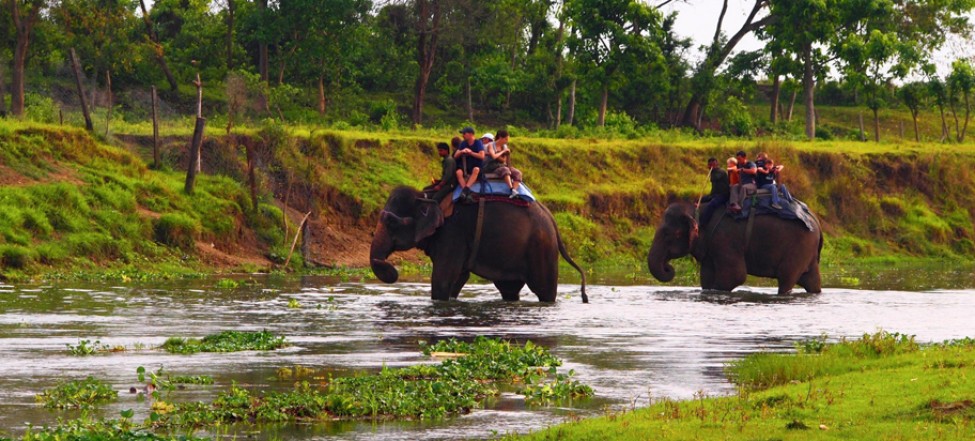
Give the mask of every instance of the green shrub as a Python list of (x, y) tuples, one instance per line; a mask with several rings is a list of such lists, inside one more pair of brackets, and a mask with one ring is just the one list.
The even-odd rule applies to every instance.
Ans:
[(39, 245), (37, 248), (38, 258), (41, 263), (49, 265), (55, 264), (65, 259), (69, 256), (68, 250), (59, 242), (48, 242)]
[(26, 267), (33, 261), (35, 252), (26, 247), (17, 245), (2, 245), (0, 248), (0, 266), (4, 267), (21, 269)]
[(181, 213), (171, 213), (163, 215), (154, 222), (154, 236), (156, 241), (163, 244), (174, 246), (184, 250), (190, 250), (194, 247), (195, 242), (201, 231), (201, 225), (199, 221)]
[(128, 252), (131, 251), (131, 245), (127, 242), (116, 240), (111, 236), (105, 233), (89, 232), (83, 232), (79, 233), (73, 233), (66, 236), (63, 241), (71, 254), (77, 256), (82, 256), (95, 259), (113, 260), (127, 257)]
[(59, 106), (49, 97), (35, 93), (27, 92), (24, 97), (25, 111), (26, 118), (32, 121), (44, 123), (54, 123), (58, 122), (59, 114)]

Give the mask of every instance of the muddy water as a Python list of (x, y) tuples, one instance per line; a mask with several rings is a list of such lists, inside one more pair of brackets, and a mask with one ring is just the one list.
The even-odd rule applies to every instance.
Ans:
[[(0, 435), (21, 433), (28, 424), (41, 425), (75, 414), (45, 410), (38, 405), (34, 395), (62, 380), (92, 376), (110, 381), (121, 393), (118, 402), (105, 406), (101, 414), (115, 418), (122, 409), (134, 409), (141, 420), (149, 406), (129, 394), (139, 366), (176, 375), (211, 375), (217, 383), (211, 386), (190, 386), (171, 395), (174, 400), (208, 400), (233, 382), (261, 390), (286, 390), (294, 381), (276, 379), (276, 369), (298, 365), (343, 373), (426, 362), (417, 351), (417, 341), (483, 335), (533, 341), (551, 348), (597, 395), (592, 399), (541, 408), (526, 408), (520, 397), (508, 393), (468, 415), (433, 423), (330, 423), (306, 426), (237, 427), (221, 433), (240, 434), (261, 430), (261, 438), (296, 439), (443, 439), (489, 438), (507, 432), (523, 432), (547, 426), (569, 417), (599, 414), (610, 408), (646, 405), (652, 399), (728, 394), (734, 391), (721, 372), (725, 362), (759, 350), (788, 350), (794, 342), (826, 333), (835, 339), (883, 329), (916, 335), (921, 342), (975, 336), (970, 317), (975, 310), (975, 293), (971, 269), (909, 275), (897, 270), (881, 280), (899, 277), (927, 284), (919, 291), (896, 290), (882, 284), (870, 290), (874, 273), (847, 271), (827, 277), (835, 287), (854, 283), (858, 288), (830, 288), (820, 295), (775, 296), (773, 287), (742, 288), (733, 293), (711, 293), (688, 287), (598, 285), (589, 287), (590, 305), (580, 304), (577, 285), (562, 285), (557, 305), (541, 305), (531, 300), (518, 303), (502, 303), (492, 285), (468, 285), (458, 303), (431, 303), (426, 284), (410, 283), (391, 285), (348, 283), (319, 278), (286, 281), (259, 279), (252, 285), (231, 290), (213, 288), (215, 280), (136, 286), (87, 285), (61, 286), (0, 286)], [(226, 330), (270, 330), (286, 337), (294, 345), (282, 351), (259, 353), (172, 355), (153, 349), (170, 336), (200, 336)], [(81, 339), (99, 340), (101, 344), (126, 346), (130, 351), (82, 357), (70, 355), (66, 345), (77, 345)], [(301, 307), (288, 307), (295, 299)]]

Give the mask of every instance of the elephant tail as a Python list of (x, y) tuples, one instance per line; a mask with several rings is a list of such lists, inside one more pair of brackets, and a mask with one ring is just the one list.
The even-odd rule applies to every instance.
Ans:
[(586, 293), (586, 277), (585, 273), (572, 259), (569, 255), (560, 236), (556, 228), (559, 251), (562, 257), (573, 267), (578, 271), (581, 277), (581, 295), (583, 303), (588, 303), (588, 297)]
[(581, 295), (583, 303), (588, 303), (588, 297), (586, 293), (586, 277), (585, 273), (580, 266), (575, 263), (568, 253), (566, 249), (557, 225), (555, 224), (553, 216), (546, 206), (536, 201), (536, 202), (548, 215), (552, 221), (553, 226), (555, 230), (557, 243), (560, 254), (570, 265), (578, 271), (581, 277)]

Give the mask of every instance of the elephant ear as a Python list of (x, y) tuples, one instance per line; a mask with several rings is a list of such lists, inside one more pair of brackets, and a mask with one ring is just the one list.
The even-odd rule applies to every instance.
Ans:
[(443, 213), (437, 201), (430, 199), (418, 198), (414, 215), (415, 223), (415, 242), (417, 243), (426, 238), (434, 234), (437, 229), (443, 225), (444, 219)]
[[(695, 218), (691, 215), (685, 214), (682, 218), (682, 220), (686, 225), (688, 233), (688, 247), (693, 248), (694, 244), (698, 237), (699, 229), (698, 224)], [(678, 233), (678, 237), (680, 236)]]

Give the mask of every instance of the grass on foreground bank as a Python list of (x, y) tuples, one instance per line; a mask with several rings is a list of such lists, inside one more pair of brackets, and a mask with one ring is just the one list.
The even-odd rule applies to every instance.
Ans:
[[(486, 397), (499, 395), (501, 389), (515, 389), (531, 405), (591, 396), (594, 390), (572, 379), (573, 372), (559, 373), (556, 368), (563, 363), (545, 348), (529, 342), (521, 345), (500, 340), (479, 337), (472, 342), (442, 341), (431, 345), (421, 344), (422, 354), (447, 358), (438, 364), (425, 364), (402, 368), (384, 368), (377, 373), (335, 378), (309, 368), (295, 369), (294, 377), (297, 381), (293, 390), (285, 392), (259, 392), (246, 389), (235, 384), (209, 402), (171, 402), (177, 392), (174, 379), (163, 377), (162, 370), (149, 374), (141, 366), (137, 372), (140, 383), (151, 382), (158, 387), (153, 391), (150, 417), (139, 423), (132, 420), (133, 410), (122, 411), (122, 419), (98, 419), (88, 416), (61, 422), (57, 427), (32, 430), (22, 436), (21, 440), (78, 440), (195, 439), (183, 437), (157, 436), (151, 430), (184, 432), (190, 437), (195, 430), (216, 428), (239, 422), (258, 424), (280, 422), (309, 424), (338, 420), (385, 420), (389, 419), (428, 420), (468, 413)], [(38, 396), (50, 408), (93, 408), (99, 404), (117, 399), (117, 395), (106, 382), (90, 378), (62, 383)]]
[(881, 331), (855, 340), (826, 343), (824, 338), (800, 343), (795, 354), (754, 354), (730, 365), (726, 371), (740, 387), (737, 396), (715, 398), (701, 395), (689, 401), (659, 401), (646, 409), (610, 414), (599, 418), (570, 422), (528, 435), (508, 435), (505, 441), (522, 440), (774, 440), (797, 439), (854, 440), (971, 440), (975, 435), (975, 340), (970, 338), (931, 345), (919, 345), (909, 336)]

